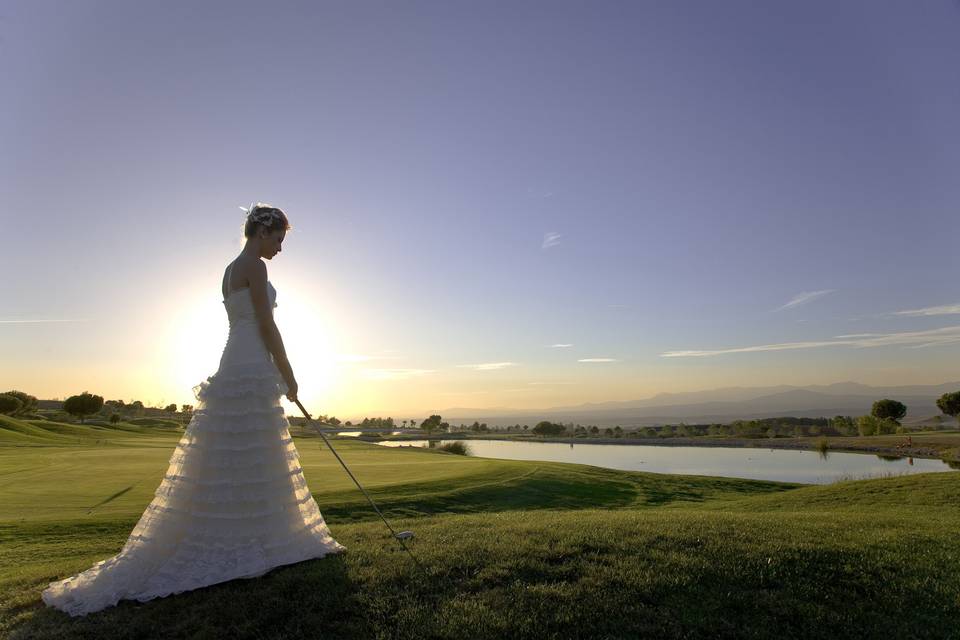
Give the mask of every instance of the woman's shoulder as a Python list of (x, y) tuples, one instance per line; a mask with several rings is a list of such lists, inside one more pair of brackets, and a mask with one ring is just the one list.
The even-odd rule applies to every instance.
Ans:
[(248, 281), (254, 277), (262, 275), (265, 279), (267, 272), (266, 265), (261, 258), (251, 258), (244, 256), (238, 256), (231, 265), (232, 271)]

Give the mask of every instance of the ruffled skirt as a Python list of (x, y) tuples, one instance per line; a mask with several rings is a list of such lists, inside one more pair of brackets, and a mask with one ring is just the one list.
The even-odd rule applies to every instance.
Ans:
[(43, 602), (77, 617), (117, 604), (122, 599), (145, 601), (226, 581), (261, 576), (273, 568), (339, 552), (347, 549), (333, 539), (318, 506), (307, 486), (280, 399), (288, 390), (272, 361), (225, 365), (193, 389), (197, 401), (192, 418), (171, 456), (165, 476), (119, 554), (99, 562), (80, 574), (52, 583), (42, 592)]

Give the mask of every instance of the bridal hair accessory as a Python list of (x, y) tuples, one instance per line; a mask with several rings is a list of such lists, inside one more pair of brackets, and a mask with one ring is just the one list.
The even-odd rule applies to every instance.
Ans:
[(280, 213), (271, 205), (264, 203), (258, 202), (250, 205), (250, 208), (239, 206), (240, 209), (246, 212), (248, 220), (256, 222), (266, 227), (270, 226), (274, 220), (280, 220)]

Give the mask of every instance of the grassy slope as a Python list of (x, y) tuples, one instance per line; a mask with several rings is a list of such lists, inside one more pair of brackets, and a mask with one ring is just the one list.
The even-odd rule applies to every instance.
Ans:
[(939, 473), (813, 486), (734, 479), (614, 471), (581, 465), (467, 458), (421, 449), (392, 449), (360, 442), (336, 441), (335, 446), (396, 528), (411, 528), (418, 536), (407, 544), (428, 570), (420, 575), (319, 438), (296, 440), (309, 484), (336, 538), (349, 548), (346, 554), (279, 568), (260, 579), (234, 581), (142, 604), (129, 602), (77, 620), (44, 606), (38, 596), (46, 582), (73, 574), (117, 552), (152, 495), (178, 436), (166, 432), (70, 434), (88, 444), (63, 445), (61, 428), (54, 426), (45, 445), (43, 434), (5, 420), (0, 429), (34, 439), (26, 445), (11, 435), (0, 451), (0, 633), (17, 637), (148, 637), (195, 634), (204, 637), (590, 637), (953, 637), (960, 620), (960, 476)]

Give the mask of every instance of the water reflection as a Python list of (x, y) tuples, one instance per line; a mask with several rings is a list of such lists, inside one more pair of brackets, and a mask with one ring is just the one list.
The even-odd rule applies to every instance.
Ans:
[[(523, 442), (470, 439), (469, 444), (474, 456), (507, 459), (570, 462), (623, 470), (646, 471), (660, 473), (731, 477), (815, 484), (827, 484), (835, 481), (927, 472), (947, 472), (960, 469), (960, 464), (933, 459), (909, 458), (830, 451), (694, 446), (662, 446), (576, 443), (582, 445), (574, 447), (573, 443)], [(380, 441), (383, 446), (436, 446), (457, 440), (428, 441), (424, 440)]]
[(877, 458), (887, 461), (892, 461), (903, 460), (904, 456), (897, 455), (881, 454), (875, 454)]

